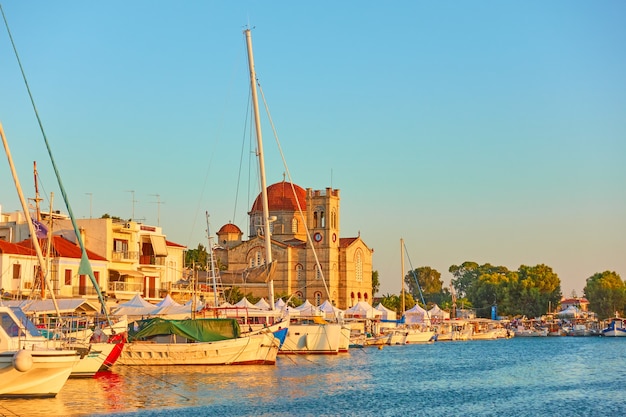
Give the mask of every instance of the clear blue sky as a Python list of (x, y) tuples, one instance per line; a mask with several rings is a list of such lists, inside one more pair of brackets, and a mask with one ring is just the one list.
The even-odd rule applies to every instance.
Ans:
[[(307, 189), (341, 189), (341, 237), (361, 236), (374, 251), (374, 269), (379, 271), (382, 294), (400, 290), (400, 238), (404, 238), (409, 254), (404, 269), (429, 266), (439, 271), (448, 286), (450, 265), (471, 261), (503, 265), (514, 271), (521, 265), (547, 264), (560, 276), (564, 295), (581, 294), (587, 277), (609, 269), (626, 278), (626, 7), (623, 1), (436, 2), (418, 1), (370, 2), (214, 1), (8, 1), (1, 2), (38, 109), (77, 218), (94, 217), (107, 213), (125, 218), (134, 217), (163, 227), (168, 239), (193, 248), (206, 243), (204, 211), (210, 211), (212, 232), (231, 220), (247, 233), (247, 214), (258, 189), (249, 151), (248, 77), (243, 27), (252, 26), (256, 69), (294, 182)], [(43, 197), (55, 191), (55, 208), (65, 210), (5, 27), (0, 30), (0, 114), (26, 195), (33, 197), (32, 161), (38, 162)], [(285, 172), (269, 123), (263, 123), (268, 183), (279, 182)], [(4, 212), (20, 209), (7, 162), (0, 163), (0, 203)]]

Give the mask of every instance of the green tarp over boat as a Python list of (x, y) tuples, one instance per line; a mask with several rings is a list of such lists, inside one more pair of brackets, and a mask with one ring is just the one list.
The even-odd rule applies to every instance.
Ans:
[(199, 342), (209, 342), (221, 340), (232, 339), (240, 336), (241, 332), (239, 324), (236, 319), (222, 319), (218, 318), (174, 320), (168, 320), (160, 318), (151, 318), (137, 321), (129, 326), (129, 341), (140, 340), (159, 335), (170, 335), (174, 334), (183, 337)]

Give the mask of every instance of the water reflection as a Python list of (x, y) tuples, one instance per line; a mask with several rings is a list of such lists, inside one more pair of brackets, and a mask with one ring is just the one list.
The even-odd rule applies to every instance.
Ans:
[[(94, 416), (132, 414), (156, 416), (191, 416), (204, 415), (240, 416), (253, 415), (278, 417), (296, 415), (304, 416), (419, 415), (429, 416), (452, 415), (514, 415), (518, 417), (542, 415), (624, 415), (626, 400), (620, 390), (626, 383), (626, 375), (620, 367), (607, 366), (600, 358), (611, 357), (616, 364), (626, 361), (625, 341), (579, 338), (522, 338), (503, 341), (483, 341), (390, 347), (350, 351), (348, 355), (326, 356), (279, 356), (276, 366), (192, 366), (148, 367), (114, 366), (111, 372), (97, 374), (95, 378), (70, 380), (55, 399), (0, 400), (0, 416)], [(588, 400), (603, 397), (602, 402)]]

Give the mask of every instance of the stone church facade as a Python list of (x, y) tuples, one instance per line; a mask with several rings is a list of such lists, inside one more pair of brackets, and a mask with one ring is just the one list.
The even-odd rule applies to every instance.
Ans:
[[(277, 264), (273, 276), (276, 297), (294, 295), (302, 300), (308, 300), (314, 305), (319, 305), (328, 299), (339, 309), (346, 309), (361, 301), (372, 302), (372, 251), (360, 237), (340, 237), (340, 190), (330, 188), (320, 190), (304, 189), (294, 184), (283, 181), (267, 187), (271, 225), (272, 259)], [(220, 263), (226, 270), (219, 271), (224, 286), (237, 286), (244, 294), (251, 293), (257, 297), (268, 297), (268, 288), (264, 275), (254, 273), (255, 267), (264, 266), (266, 254), (263, 233), (263, 213), (260, 193), (249, 212), (249, 240), (242, 240), (243, 232), (235, 225), (231, 223), (225, 225), (217, 232), (219, 247), (215, 252)]]

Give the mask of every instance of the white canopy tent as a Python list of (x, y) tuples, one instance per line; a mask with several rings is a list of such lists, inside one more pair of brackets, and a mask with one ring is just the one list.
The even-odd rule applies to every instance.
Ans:
[(381, 303), (380, 303), (374, 308), (377, 310), (381, 312), (382, 313), (381, 318), (383, 320), (396, 320), (397, 316), (396, 312), (391, 310), (387, 308)]
[[(303, 304), (295, 308), (294, 310), (298, 312), (302, 316), (311, 316), (318, 315), (320, 311), (319, 308), (313, 305), (307, 300), (303, 303)], [(290, 311), (292, 310), (287, 310)]]
[(132, 299), (124, 303), (118, 305), (112, 309), (112, 315), (126, 315), (130, 317), (135, 316), (147, 316), (153, 314), (151, 313), (159, 307), (150, 303), (143, 298), (140, 293), (137, 293)]
[(368, 303), (364, 301), (359, 301), (359, 302), (345, 311), (345, 318), (373, 318), (382, 316), (382, 312), (378, 311)]
[(261, 298), (254, 306), (262, 310), (270, 310), (270, 304), (264, 299), (266, 298)]
[(330, 301), (326, 300), (319, 307), (319, 309), (325, 313), (325, 318), (328, 319), (336, 319), (342, 317), (344, 313), (344, 311), (334, 306)]
[(440, 321), (448, 319), (450, 319), (450, 313), (443, 310), (436, 304), (428, 311), (431, 320), (436, 320)]
[(581, 311), (576, 307), (572, 305), (570, 305), (570, 306), (563, 310), (557, 313), (558, 318), (576, 318), (580, 316), (581, 315)]
[(416, 305), (412, 308), (405, 311), (404, 315), (405, 319), (405, 323), (410, 324), (425, 324), (430, 325), (430, 320), (429, 320), (427, 311), (418, 304), (414, 304)]
[(245, 297), (243, 297), (240, 301), (235, 304), (234, 303), (234, 307), (239, 307), (251, 309), (260, 309), (256, 305), (252, 303)]

